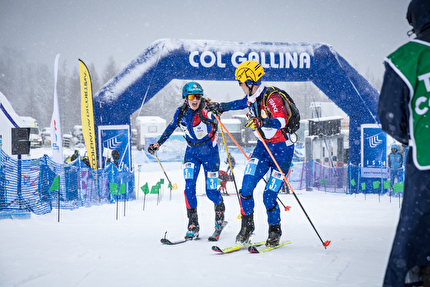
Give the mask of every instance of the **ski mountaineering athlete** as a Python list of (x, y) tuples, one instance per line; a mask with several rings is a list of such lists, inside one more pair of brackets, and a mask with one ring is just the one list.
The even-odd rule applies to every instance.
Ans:
[[(230, 110), (239, 110), (248, 108), (248, 115), (249, 119), (246, 126), (261, 134), (283, 172), (287, 174), (290, 167), (294, 151), (294, 145), (288, 134), (281, 130), (286, 126), (291, 115), (291, 110), (284, 103), (276, 88), (266, 87), (261, 83), (261, 78), (264, 74), (264, 70), (258, 62), (250, 60), (240, 64), (235, 71), (235, 78), (245, 94), (244, 99), (223, 103), (214, 102), (207, 105), (208, 110), (218, 114)], [(248, 244), (255, 228), (254, 223), (254, 200), (253, 195), (255, 187), (267, 172), (271, 169), (271, 175), (264, 190), (263, 199), (267, 212), (269, 228), (266, 245), (274, 246), (279, 244), (281, 235), (280, 209), (277, 202), (277, 197), (283, 183), (283, 178), (262, 142), (259, 139), (245, 169), (240, 196), (242, 218), (240, 231), (236, 238), (236, 242), (242, 244)], [(265, 105), (263, 99), (266, 93), (268, 98)]]
[[(208, 197), (215, 205), (215, 231), (220, 233), (224, 220), (225, 207), (222, 196), (217, 189), (220, 161), (218, 148), (216, 138), (217, 122), (213, 114), (205, 109), (206, 100), (203, 96), (203, 88), (196, 82), (190, 82), (185, 84), (182, 90), (182, 98), (185, 100), (183, 105), (177, 109), (172, 120), (163, 133), (158, 141), (148, 147), (148, 152), (154, 154), (159, 148), (170, 136), (178, 126), (185, 132), (185, 138), (188, 144), (184, 158), (184, 176), (186, 184), (184, 193), (188, 219), (188, 228), (185, 239), (194, 239), (198, 238), (200, 229), (198, 220), (196, 190), (196, 184), (201, 165), (203, 165), (206, 181), (206, 193)], [(218, 240), (219, 234), (218, 236), (210, 237), (209, 240)]]
[(429, 107), (430, 89), (430, 0), (412, 0), (408, 6), (407, 17), (408, 22), (413, 28), (412, 33), (416, 33), (416, 38), (403, 45), (385, 59), (385, 74), (378, 105), (378, 114), (383, 130), (398, 141), (409, 146), (406, 160), (403, 202), (396, 232), (386, 270), (383, 287), (410, 286), (430, 286), (430, 151), (429, 147), (430, 135), (430, 111)]

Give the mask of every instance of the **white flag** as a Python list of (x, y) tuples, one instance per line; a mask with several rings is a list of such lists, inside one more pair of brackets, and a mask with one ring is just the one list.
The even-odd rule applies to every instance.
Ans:
[(58, 103), (57, 90), (57, 82), (58, 66), (58, 62), (60, 55), (59, 53), (56, 57), (54, 67), (54, 104), (50, 127), (51, 131), (51, 137), (52, 157), (55, 162), (60, 163), (64, 162), (63, 156), (62, 141), (62, 136), (60, 124), (60, 119)]

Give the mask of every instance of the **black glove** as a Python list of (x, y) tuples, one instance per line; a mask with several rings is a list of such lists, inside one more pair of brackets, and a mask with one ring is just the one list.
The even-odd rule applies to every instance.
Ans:
[(218, 116), (222, 114), (223, 112), (221, 108), (220, 103), (215, 102), (211, 102), (206, 104), (206, 110), (213, 113)]
[(150, 145), (149, 144), (148, 151), (151, 155), (152, 155), (158, 150), (160, 146), (158, 142), (155, 143)]

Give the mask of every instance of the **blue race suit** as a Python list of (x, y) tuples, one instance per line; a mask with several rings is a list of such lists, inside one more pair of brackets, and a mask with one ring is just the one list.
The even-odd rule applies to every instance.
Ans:
[[(222, 195), (217, 191), (218, 177), (220, 162), (218, 147), (216, 143), (216, 131), (213, 125), (209, 123), (215, 121), (213, 114), (204, 109), (201, 104), (198, 110), (194, 111), (187, 106), (178, 108), (175, 113), (173, 119), (169, 124), (164, 132), (158, 141), (161, 146), (175, 130), (179, 122), (179, 127), (183, 130), (188, 144), (184, 158), (184, 176), (186, 184), (184, 192), (187, 210), (197, 207), (196, 188), (196, 182), (202, 164), (204, 169), (206, 182), (206, 193), (208, 197), (215, 205), (219, 205), (222, 201)], [(201, 116), (205, 119), (206, 123), (201, 120)], [(181, 113), (181, 108), (184, 108)]]
[[(269, 149), (276, 160), (285, 176), (287, 175), (290, 167), (294, 151), (294, 145), (289, 139), (285, 139), (284, 135), (280, 129), (286, 126), (288, 119), (288, 113), (281, 97), (277, 93), (273, 93), (268, 99), (267, 106), (263, 105), (262, 97), (267, 90), (262, 84), (257, 91), (251, 98), (247, 96), (240, 100), (220, 104), (221, 111), (232, 110), (240, 110), (248, 107), (250, 115), (261, 118), (262, 126), (260, 130)], [(240, 193), (241, 197), (241, 213), (245, 215), (251, 214), (254, 209), (254, 200), (253, 196), (254, 190), (258, 183), (269, 170), (272, 170), (271, 175), (267, 183), (263, 192), (263, 201), (267, 211), (269, 225), (277, 225), (280, 221), (280, 210), (277, 201), (278, 194), (283, 184), (284, 180), (264, 145), (259, 139), (255, 148), (252, 153), (245, 170), (242, 186)]]

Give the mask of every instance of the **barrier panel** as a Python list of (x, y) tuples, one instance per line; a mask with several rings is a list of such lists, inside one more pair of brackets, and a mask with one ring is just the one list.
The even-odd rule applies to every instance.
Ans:
[[(0, 212), (9, 211), (25, 211), (40, 215), (49, 213), (54, 209), (58, 208), (58, 200), (60, 200), (60, 209), (75, 209), (81, 207), (113, 203), (117, 200), (124, 201), (124, 195), (127, 201), (136, 199), (135, 189), (134, 174), (126, 169), (120, 170), (113, 164), (109, 164), (106, 168), (94, 170), (89, 167), (79, 159), (70, 164), (58, 164), (46, 155), (38, 159), (24, 160), (13, 159), (2, 151), (1, 158), (0, 181)], [(313, 161), (307, 162), (294, 162), (289, 177), (289, 182), (295, 191), (302, 190), (311, 191), (315, 190), (334, 193), (356, 194), (360, 193), (386, 195), (398, 197), (403, 196), (403, 189), (404, 169), (381, 171), (381, 174), (388, 174), (388, 177), (378, 179), (361, 177), (361, 167), (348, 164), (337, 164), (330, 166)], [(126, 182), (126, 192), (112, 195), (110, 187), (111, 182), (120, 185)], [(50, 188), (57, 176), (60, 176), (60, 189), (50, 191)]]
[[(40, 215), (49, 213), (54, 209), (58, 208), (58, 200), (60, 200), (60, 209), (75, 209), (84, 206), (86, 207), (108, 203), (114, 203), (117, 199), (121, 201), (128, 200), (136, 199), (134, 179), (133, 173), (125, 168), (119, 171), (114, 164), (109, 164), (106, 168), (94, 170), (90, 168), (83, 162), (79, 159), (70, 164), (58, 164), (46, 155), (38, 159), (24, 160), (13, 159), (2, 151), (1, 158), (0, 181), (0, 211), (25, 211)], [(126, 193), (112, 196), (109, 186), (110, 183), (126, 184)], [(50, 188), (57, 176), (60, 176), (60, 192), (57, 190), (50, 191)]]

